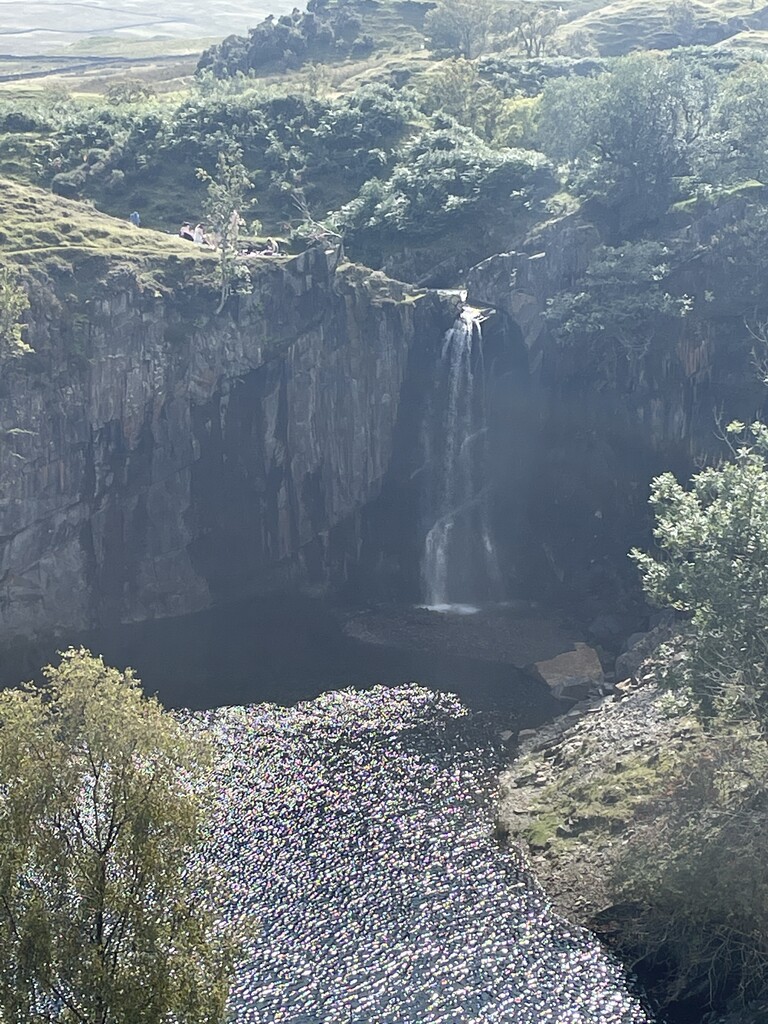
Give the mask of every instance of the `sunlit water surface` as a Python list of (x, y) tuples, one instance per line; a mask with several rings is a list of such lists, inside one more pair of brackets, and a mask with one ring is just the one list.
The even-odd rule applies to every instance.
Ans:
[(267, 704), (205, 712), (198, 715), (214, 733), (221, 751), (216, 770), (222, 801), (211, 856), (232, 868), (230, 916), (237, 921), (253, 914), (261, 923), (232, 995), (236, 1021), (251, 1024), (528, 1024), (650, 1022), (620, 967), (590, 935), (554, 917), (542, 892), (492, 836), (492, 804), (500, 759), (492, 717), (469, 713), (457, 698), (412, 685), (398, 688), (332, 692), (289, 709)]

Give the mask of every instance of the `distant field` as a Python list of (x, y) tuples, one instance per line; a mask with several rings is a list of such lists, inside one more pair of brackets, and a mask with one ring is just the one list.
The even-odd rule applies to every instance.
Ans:
[[(121, 42), (125, 44), (127, 56), (135, 51), (137, 43), (150, 43), (155, 52), (177, 53), (179, 40), (194, 41), (244, 32), (269, 14), (289, 13), (295, 5), (294, 0), (167, 0), (161, 3), (156, 0), (80, 0), (73, 2), (62, 0), (0, 0), (0, 53), (17, 55), (89, 53), (89, 41), (93, 43), (93, 52), (119, 55)], [(164, 51), (164, 40), (170, 45)]]

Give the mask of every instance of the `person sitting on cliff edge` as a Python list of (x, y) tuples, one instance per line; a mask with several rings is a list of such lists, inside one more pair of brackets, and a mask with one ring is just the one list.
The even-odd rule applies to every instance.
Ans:
[(192, 227), (190, 222), (184, 222), (181, 226), (179, 232), (179, 237), (194, 243), (194, 236)]

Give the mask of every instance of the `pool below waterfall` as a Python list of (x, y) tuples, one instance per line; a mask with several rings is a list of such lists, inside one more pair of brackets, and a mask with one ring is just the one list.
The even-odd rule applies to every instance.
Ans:
[(221, 798), (210, 856), (231, 871), (229, 916), (236, 922), (250, 916), (260, 922), (231, 996), (235, 1019), (241, 1024), (585, 1024), (641, 1024), (652, 1020), (622, 968), (589, 933), (565, 923), (551, 912), (545, 896), (512, 852), (502, 850), (493, 834), (493, 803), (502, 754), (498, 738), (499, 722), (492, 712), (470, 712), (457, 697), (413, 685), (332, 691), (289, 708), (264, 704), (202, 712), (196, 715), (214, 735), (220, 751), (215, 774)]

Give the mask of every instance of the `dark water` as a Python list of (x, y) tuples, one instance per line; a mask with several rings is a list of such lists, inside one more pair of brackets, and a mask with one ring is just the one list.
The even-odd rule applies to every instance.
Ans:
[(211, 856), (232, 871), (230, 916), (237, 921), (253, 914), (262, 924), (233, 992), (235, 1019), (243, 1024), (568, 1024), (639, 1024), (650, 1021), (621, 969), (590, 934), (564, 924), (550, 912), (544, 896), (513, 855), (500, 849), (492, 833), (492, 801), (501, 758), (495, 738), (496, 717), (470, 713), (457, 698), (415, 686), (332, 692), (289, 709), (263, 705), (202, 713), (202, 718), (217, 738), (221, 752), (216, 771), (222, 802)]
[(271, 701), (287, 706), (329, 690), (352, 685), (360, 690), (377, 684), (395, 685), (414, 680), (435, 689), (457, 693), (471, 708), (506, 708), (510, 728), (536, 725), (558, 712), (558, 706), (544, 687), (510, 665), (482, 658), (440, 653), (434, 643), (410, 644), (408, 648), (357, 640), (343, 633), (343, 616), (329, 609), (324, 602), (289, 594), (278, 594), (211, 609), (203, 613), (98, 632), (67, 635), (33, 649), (4, 653), (0, 665), (0, 685), (14, 685), (23, 679), (34, 677), (42, 665), (55, 659), (55, 651), (71, 644), (83, 644), (115, 667), (134, 667), (147, 692), (156, 693), (167, 706), (197, 709)]

